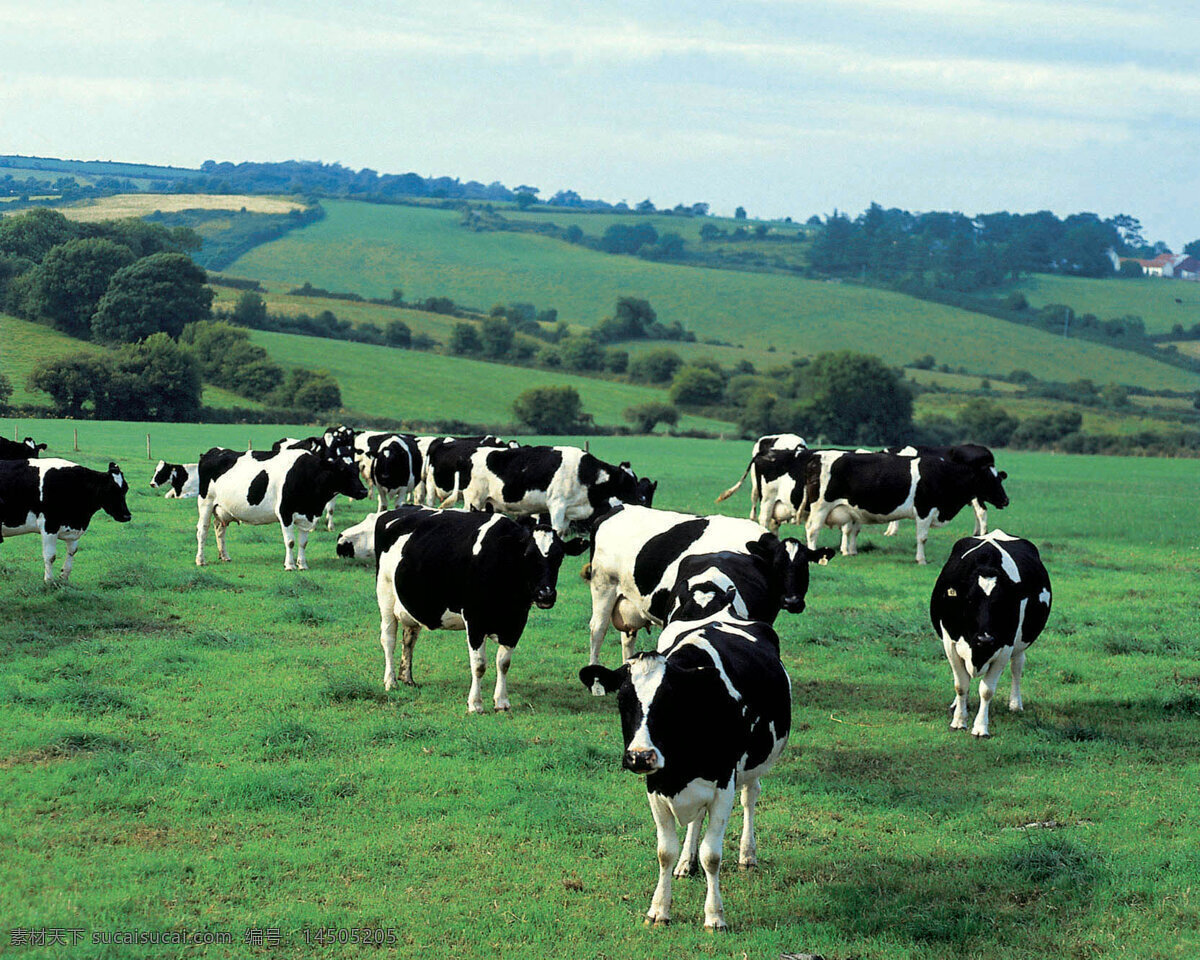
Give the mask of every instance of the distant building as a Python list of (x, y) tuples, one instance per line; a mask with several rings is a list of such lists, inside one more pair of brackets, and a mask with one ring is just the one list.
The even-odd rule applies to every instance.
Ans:
[(1141, 267), (1145, 276), (1150, 276), (1195, 281), (1200, 280), (1200, 259), (1182, 254), (1163, 253), (1151, 259), (1121, 258), (1121, 262), (1135, 262)]

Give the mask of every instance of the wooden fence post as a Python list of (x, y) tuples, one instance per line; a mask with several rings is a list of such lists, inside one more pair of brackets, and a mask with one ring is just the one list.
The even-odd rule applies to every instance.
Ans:
[(152, 459), (151, 458), (151, 438), (149, 433), (146, 434), (146, 455), (148, 460)]
[(78, 431), (77, 427), (73, 427), (73, 450), (77, 452), (79, 451), (78, 443)]

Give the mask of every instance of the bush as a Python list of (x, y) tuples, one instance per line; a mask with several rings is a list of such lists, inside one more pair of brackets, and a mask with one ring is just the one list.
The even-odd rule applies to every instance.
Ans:
[(514, 327), (505, 319), (497, 317), (488, 317), (483, 320), (479, 332), (479, 337), (484, 355), (493, 358), (499, 358), (509, 354), (513, 346), (515, 335)]
[(683, 364), (683, 360), (678, 353), (669, 349), (663, 348), (649, 351), (638, 356), (631, 361), (629, 367), (629, 378), (637, 382), (668, 383)]
[(161, 331), (175, 339), (188, 323), (209, 319), (213, 292), (206, 284), (206, 273), (183, 254), (161, 253), (147, 257), (117, 271), (99, 302), (91, 323), (94, 339), (125, 344)]
[(973, 399), (958, 413), (958, 423), (966, 441), (979, 443), (989, 446), (1006, 446), (1020, 422), (992, 400), (980, 399)]
[(448, 345), (449, 352), (456, 355), (472, 355), (477, 354), (482, 350), (482, 345), (476, 325), (469, 322), (461, 322), (454, 325)]
[(384, 332), (384, 340), (390, 346), (405, 349), (412, 347), (412, 332), (408, 325), (401, 320), (393, 320), (388, 322)]
[(583, 412), (581, 398), (575, 388), (563, 386), (532, 388), (520, 394), (513, 403), (513, 412), (518, 421), (539, 433), (569, 433), (579, 428), (584, 421), (591, 419)]
[(1012, 433), (1011, 442), (1014, 447), (1036, 447), (1054, 443), (1079, 430), (1082, 424), (1082, 416), (1076, 411), (1062, 411), (1056, 413), (1028, 418)]
[(93, 238), (70, 240), (51, 249), (34, 272), (26, 308), (27, 312), (50, 320), (55, 327), (72, 336), (87, 339), (91, 337), (91, 319), (116, 272), (134, 263), (134, 256), (128, 247), (107, 239)]
[(679, 369), (673, 379), (669, 394), (674, 403), (685, 405), (708, 405), (721, 402), (724, 391), (724, 384), (720, 375), (707, 368), (689, 365)]
[(277, 405), (297, 409), (314, 414), (324, 414), (341, 407), (342, 400), (337, 382), (327, 371), (312, 371), (300, 368), (291, 370), (286, 381), (278, 388), (273, 398)]
[(568, 369), (578, 371), (595, 371), (601, 369), (604, 363), (604, 348), (589, 336), (572, 336), (562, 340), (558, 347), (564, 366)]
[(624, 410), (623, 415), (625, 419), (633, 424), (636, 432), (647, 434), (651, 433), (660, 422), (674, 426), (679, 421), (679, 411), (672, 405), (657, 401), (652, 401), (646, 403), (629, 407)]
[(613, 348), (605, 349), (604, 356), (604, 368), (610, 372), (618, 374), (623, 374), (628, 370), (629, 362), (629, 355), (627, 351)]
[(0, 373), (0, 412), (4, 412), (7, 408), (8, 404), (13, 392), (13, 388), (10, 380), (4, 374)]

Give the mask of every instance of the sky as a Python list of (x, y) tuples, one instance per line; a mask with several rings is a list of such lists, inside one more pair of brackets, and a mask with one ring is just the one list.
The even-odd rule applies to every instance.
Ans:
[(549, 2), (545, 0), (341, 0), (216, 2), (212, 0), (0, 0), (0, 153), (197, 166), (205, 160), (318, 160), (377, 170), (538, 186), (544, 198), (563, 188), (614, 202), (710, 203), (714, 213), (777, 217), (862, 211), (872, 201), (911, 210), (1128, 213), (1141, 219), (1148, 240), (1164, 240), (1177, 250), (1200, 235), (1200, 21), (1193, 3), (1053, 0), (739, 0), (735, 2)]

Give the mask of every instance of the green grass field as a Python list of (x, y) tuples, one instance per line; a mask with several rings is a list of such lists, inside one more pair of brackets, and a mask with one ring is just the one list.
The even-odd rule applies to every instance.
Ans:
[[(574, 676), (586, 658), (587, 591), (573, 560), (563, 567), (557, 607), (533, 613), (511, 670), (512, 714), (464, 715), (468, 672), (462, 634), (424, 634), (415, 653), (417, 686), (385, 694), (371, 568), (338, 561), (330, 534), (313, 535), (308, 573), (284, 574), (278, 529), (237, 527), (230, 532), (231, 565), (194, 567), (195, 503), (162, 500), (145, 487), (144, 432), (153, 432), (157, 455), (184, 457), (217, 441), (236, 446), (289, 429), (83, 423), (79, 459), (96, 466), (117, 458), (134, 484), (128, 526), (100, 516), (82, 542), (71, 586), (43, 587), (37, 538), (9, 538), (0, 547), (0, 919), (5, 927), (228, 932), (232, 946), (144, 948), (79, 945), (70, 957), (348, 957), (380, 954), (356, 945), (306, 946), (303, 931), (324, 927), (394, 929), (401, 957), (777, 957), (786, 951), (887, 960), (1074, 958), (1188, 959), (1200, 953), (1196, 800), (1200, 782), (1200, 637), (1194, 467), (1191, 462), (1003, 454), (1012, 506), (992, 520), (1039, 543), (1055, 586), (1055, 611), (1028, 659), (1024, 715), (995, 709), (988, 742), (948, 730), (949, 672), (927, 621), (928, 592), (955, 537), (970, 527), (964, 515), (930, 538), (930, 567), (913, 565), (911, 524), (894, 540), (867, 533), (872, 549), (813, 571), (807, 612), (778, 622), (794, 693), (792, 745), (764, 783), (758, 818), (759, 871), (722, 871), (729, 934), (714, 938), (701, 932), (703, 881), (678, 881), (673, 926), (649, 930), (640, 924), (655, 880), (654, 832), (641, 781), (621, 770), (616, 703), (587, 695)], [(745, 466), (746, 443), (594, 437), (593, 451), (661, 479), (660, 506), (704, 510)], [(73, 424), (40, 422), (35, 432), (64, 454)], [(249, 928), (279, 928), (278, 947), (246, 947)], [(68, 951), (9, 947), (15, 956), (58, 957)]]
[(1169, 332), (1176, 323), (1188, 328), (1200, 321), (1200, 284), (1149, 277), (1138, 279), (1089, 279), (1039, 274), (1025, 279), (1012, 287), (1025, 293), (1031, 305), (1038, 307), (1051, 303), (1067, 304), (1080, 313), (1092, 313), (1102, 319), (1110, 319), (1126, 315), (1138, 315), (1144, 319), (1147, 333)]
[(496, 302), (524, 301), (556, 309), (569, 322), (591, 324), (610, 313), (621, 294), (648, 298), (664, 321), (679, 321), (702, 337), (714, 337), (745, 347), (751, 360), (774, 345), (779, 352), (806, 354), (841, 348), (878, 350), (901, 364), (928, 353), (939, 362), (978, 373), (1003, 374), (1021, 367), (1044, 379), (1090, 378), (1101, 384), (1114, 381), (1191, 390), (1200, 384), (1200, 376), (1130, 353), (1083, 341), (1062, 338), (995, 319), (878, 290), (786, 276), (693, 268), (602, 254), (538, 236), (507, 233), (477, 233), (461, 229), (456, 212), (427, 208), (329, 201), (324, 220), (251, 251), (227, 268), (231, 275), (256, 278), (278, 291), (307, 281), (325, 289), (350, 290), (369, 296), (386, 296), (398, 286), (410, 300), (444, 294), (465, 305), (486, 310)]

